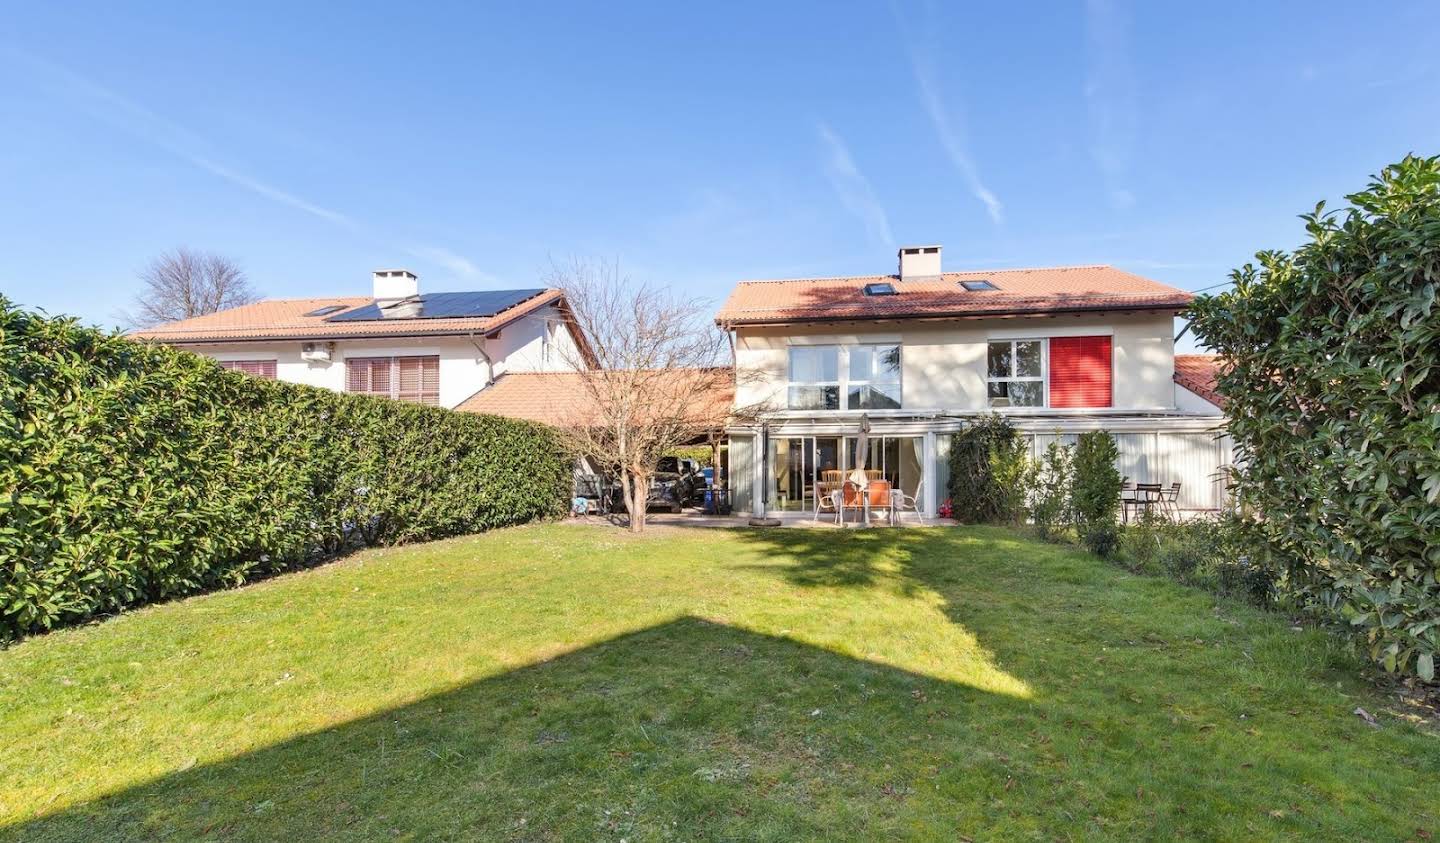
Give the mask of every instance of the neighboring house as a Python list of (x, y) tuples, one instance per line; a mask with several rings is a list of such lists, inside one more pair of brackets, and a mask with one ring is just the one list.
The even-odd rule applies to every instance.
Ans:
[(508, 372), (548, 372), (573, 370), (573, 361), (588, 356), (588, 344), (571, 317), (561, 290), (544, 288), (420, 294), (417, 276), (403, 269), (374, 272), (372, 295), (269, 300), (137, 331), (131, 336), (156, 341), (212, 357), (224, 366), (262, 377), (454, 408)]
[(1173, 318), (1191, 302), (1192, 294), (1105, 265), (942, 273), (939, 246), (902, 247), (897, 275), (741, 282), (715, 320), (733, 336), (737, 373), (736, 405), (775, 407), (762, 424), (733, 425), (730, 432), (730, 480), (739, 509), (811, 510), (828, 470), (853, 468), (860, 427), (869, 423), (867, 466), (879, 470), (933, 513), (946, 494), (950, 435), (979, 415), (996, 411), (1011, 418), (1039, 453), (1056, 435), (1068, 442), (1086, 430), (1105, 429), (1115, 435), (1121, 452), (1119, 470), (1134, 482), (1182, 482), (1181, 508), (1218, 509), (1225, 493), (1217, 470), (1228, 462), (1229, 446), (1219, 437), (1220, 409), (1198, 363), (1177, 370)]

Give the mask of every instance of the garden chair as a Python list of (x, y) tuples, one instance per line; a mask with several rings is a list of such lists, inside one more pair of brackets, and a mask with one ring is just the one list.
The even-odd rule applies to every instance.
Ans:
[(868, 527), (870, 525), (871, 517), (877, 510), (883, 512), (885, 517), (892, 525), (895, 524), (892, 488), (888, 480), (879, 479), (869, 481), (865, 490), (866, 518), (865, 522)]
[(1127, 476), (1122, 478), (1120, 494), (1120, 505), (1122, 513), (1122, 522), (1128, 523), (1129, 509), (1137, 503), (1135, 488), (1135, 484)]
[(814, 521), (818, 521), (822, 513), (826, 514), (839, 513), (839, 499), (837, 495), (840, 484), (823, 481), (816, 485)]
[(902, 514), (909, 512), (914, 512), (922, 527), (925, 523), (924, 513), (919, 504), (923, 496), (923, 479), (917, 486), (915, 494), (909, 495), (898, 489), (892, 491), (892, 521), (899, 525)]
[(837, 523), (844, 523), (845, 514), (850, 511), (860, 511), (862, 520), (868, 520), (865, 491), (854, 482), (846, 481), (839, 492), (838, 514)]
[(1170, 517), (1178, 521), (1179, 517), (1178, 501), (1182, 485), (1180, 481), (1176, 481), (1171, 484), (1169, 488), (1163, 491), (1163, 507), (1168, 510)]

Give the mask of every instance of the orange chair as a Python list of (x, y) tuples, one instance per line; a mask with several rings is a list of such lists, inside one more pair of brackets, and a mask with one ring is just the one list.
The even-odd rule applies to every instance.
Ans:
[(889, 480), (872, 480), (867, 484), (866, 493), (867, 521), (868, 525), (868, 513), (872, 513), (881, 509), (885, 514), (886, 519), (894, 524), (894, 511), (892, 503), (892, 488)]

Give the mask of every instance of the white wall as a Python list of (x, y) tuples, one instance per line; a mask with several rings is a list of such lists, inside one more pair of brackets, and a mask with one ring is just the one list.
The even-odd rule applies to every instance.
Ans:
[[(249, 343), (197, 344), (183, 347), (218, 360), (276, 360), (277, 379), (342, 391), (346, 390), (346, 358), (388, 356), (439, 356), (439, 405), (452, 409), (506, 371), (565, 371), (572, 356), (558, 351), (545, 355), (547, 322), (554, 322), (552, 307), (545, 312), (531, 314), (502, 330), (496, 339), (460, 336), (358, 340), (336, 340), (330, 363), (312, 363), (300, 359), (302, 339)], [(555, 341), (574, 349), (573, 338), (562, 325), (554, 333)], [(493, 373), (475, 344), (479, 343), (495, 364)]]
[(985, 411), (988, 407), (986, 395), (986, 353), (988, 340), (1087, 335), (1111, 335), (1114, 365), (1113, 408), (1120, 410), (1161, 411), (1176, 409), (1171, 315), (1097, 315), (901, 323), (876, 323), (845, 327), (800, 325), (777, 328), (740, 328), (736, 335), (736, 366), (756, 375), (739, 379), (736, 400), (739, 407), (767, 401), (784, 408), (789, 344), (850, 344), (870, 342), (899, 342), (902, 346), (902, 403), (905, 410)]
[(1196, 394), (1177, 383), (1175, 387), (1177, 409), (1189, 413), (1200, 415), (1208, 415), (1219, 416), (1224, 414), (1221, 408)]

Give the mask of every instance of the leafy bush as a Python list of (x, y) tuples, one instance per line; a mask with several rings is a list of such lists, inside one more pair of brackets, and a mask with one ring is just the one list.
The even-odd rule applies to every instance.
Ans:
[(8, 638), (167, 597), (232, 585), (314, 560), (358, 543), (387, 544), (428, 539), (512, 524), (563, 512), (572, 466), (552, 432), (538, 425), (274, 382), (224, 370), (206, 358), (77, 326), (74, 320), (43, 318), (22, 312), (0, 297), (0, 638)]
[(950, 470), (949, 492), (955, 519), (967, 523), (1019, 523), (1024, 516), (1030, 463), (1025, 444), (1011, 424), (997, 413), (975, 421), (953, 437), (949, 464)]
[(1040, 537), (1045, 540), (1054, 540), (1060, 537), (1062, 530), (1071, 523), (1073, 466), (1074, 446), (1063, 445), (1056, 441), (1052, 441), (1040, 459), (1035, 461), (1031, 471), (1031, 518)]
[(1391, 671), (1410, 672), (1431, 680), (1440, 640), (1440, 308), (1440, 159), (1410, 157), (1384, 170), (1364, 191), (1347, 197), (1352, 206), (1342, 213), (1326, 212), (1323, 203), (1304, 217), (1309, 240), (1292, 254), (1270, 251), (1233, 273), (1234, 290), (1197, 299), (1192, 309), (1196, 333), (1226, 361), (1217, 381), (1241, 467), (1232, 480), (1239, 508), (1255, 516), (1254, 531), (1270, 554), (1289, 561), (1281, 595), (1320, 617), (1349, 624), (1372, 659)]
[(1112, 435), (1105, 431), (1090, 431), (1080, 435), (1075, 447), (1072, 505), (1077, 533), (1091, 551), (1104, 558), (1110, 558), (1119, 542), (1119, 532), (1116, 525), (1122, 481), (1116, 466), (1118, 458), (1118, 448)]
[(1263, 552), (1255, 553), (1243, 525), (1233, 516), (1214, 516), (1174, 522), (1157, 513), (1145, 512), (1123, 529), (1118, 557), (1125, 566), (1137, 572), (1161, 575), (1223, 595), (1239, 596), (1263, 607), (1274, 603), (1277, 574)]

